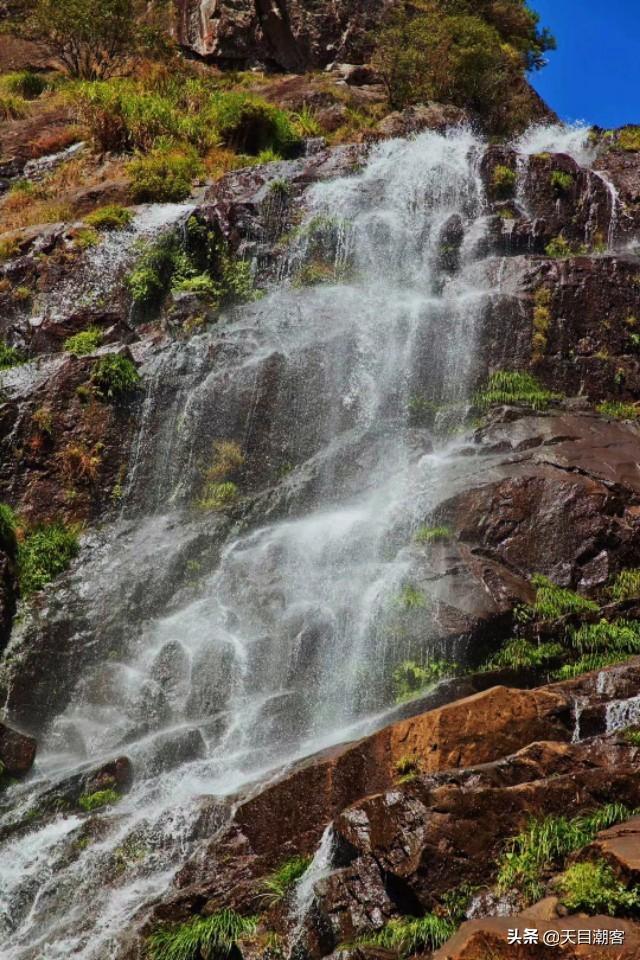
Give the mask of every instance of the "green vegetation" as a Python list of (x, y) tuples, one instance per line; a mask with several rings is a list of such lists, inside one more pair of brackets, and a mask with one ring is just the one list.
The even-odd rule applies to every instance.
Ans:
[(25, 597), (41, 589), (59, 574), (68, 568), (73, 558), (78, 554), (78, 527), (68, 527), (59, 522), (37, 527), (24, 533), (18, 543), (18, 575), (21, 594)]
[(283, 901), (292, 888), (307, 870), (312, 858), (307, 856), (294, 856), (286, 861), (276, 870), (261, 880), (262, 899), (269, 908)]
[(570, 192), (574, 184), (574, 178), (572, 174), (558, 170), (554, 170), (550, 176), (550, 184), (555, 193), (559, 196), (565, 195)]
[(602, 653), (600, 654), (587, 654), (581, 657), (576, 661), (566, 664), (554, 673), (555, 678), (559, 680), (569, 680), (589, 672), (600, 670), (613, 665), (621, 663), (628, 659), (633, 654), (612, 653), (610, 654)]
[(80, 807), (88, 813), (106, 806), (114, 805), (121, 799), (119, 793), (113, 789), (105, 789), (89, 794), (84, 794), (80, 796), (78, 802)]
[(622, 736), (628, 743), (635, 747), (640, 747), (640, 729), (636, 728), (629, 728), (623, 732)]
[(372, 62), (384, 81), (392, 109), (402, 109), (410, 103), (433, 101), (451, 103), (479, 111), (495, 132), (524, 125), (530, 118), (530, 96), (522, 84), (525, 71), (543, 67), (545, 51), (554, 47), (554, 41), (548, 31), (538, 29), (538, 17), (520, 0), (479, 4), (474, 0), (458, 0), (455, 4), (434, 0), (420, 0), (416, 3), (402, 2), (393, 6), (382, 25), (371, 38), (375, 46)]
[(236, 442), (227, 440), (218, 440), (213, 443), (213, 455), (211, 465), (206, 468), (205, 477), (206, 482), (217, 482), (237, 476), (245, 462), (245, 458), (240, 447)]
[(202, 509), (216, 511), (228, 506), (237, 500), (239, 493), (238, 488), (236, 483), (229, 481), (218, 483), (207, 483), (198, 504)]
[(562, 903), (570, 913), (583, 912), (591, 915), (600, 914), (615, 916), (637, 913), (640, 908), (640, 889), (636, 887), (629, 889), (616, 877), (611, 866), (602, 860), (592, 862), (582, 862), (571, 865), (559, 879), (556, 884)]
[(398, 783), (405, 783), (410, 782), (416, 778), (421, 772), (421, 763), (419, 758), (414, 755), (409, 756), (402, 756), (395, 762), (394, 766)]
[(91, 380), (102, 398), (109, 401), (120, 399), (132, 392), (138, 385), (140, 378), (134, 363), (128, 357), (116, 354), (110, 354), (101, 358), (95, 363), (91, 376)]
[(497, 883), (500, 891), (518, 890), (527, 902), (534, 902), (544, 895), (544, 876), (555, 866), (560, 865), (567, 855), (582, 848), (591, 842), (598, 832), (630, 817), (634, 813), (622, 804), (614, 803), (602, 807), (590, 814), (569, 819), (562, 816), (548, 816), (541, 819), (531, 819), (523, 832), (510, 839), (499, 863)]
[(0, 371), (24, 363), (24, 358), (18, 349), (7, 345), (3, 340), (0, 340)]
[(611, 419), (628, 420), (636, 420), (640, 415), (640, 409), (635, 404), (616, 401), (606, 401), (596, 405), (596, 412), (603, 416)]
[(568, 614), (581, 614), (599, 611), (599, 607), (597, 603), (582, 596), (573, 591), (558, 586), (546, 577), (535, 573), (531, 581), (536, 588), (536, 598), (532, 608), (533, 613), (538, 617), (545, 620), (557, 619)]
[(0, 503), (0, 540), (5, 544), (14, 546), (16, 541), (16, 531), (18, 523), (15, 513), (9, 505), (4, 503)]
[(489, 670), (504, 668), (514, 668), (514, 669), (543, 666), (550, 661), (556, 660), (564, 655), (565, 649), (561, 644), (554, 642), (535, 642), (519, 637), (508, 641), (499, 652), (487, 662), (484, 669)]
[(564, 236), (560, 235), (549, 241), (545, 248), (545, 254), (549, 257), (559, 259), (563, 259), (579, 255), (585, 255), (588, 251), (587, 245), (581, 244), (573, 244), (567, 240)]
[(632, 126), (630, 125), (620, 130), (617, 142), (619, 147), (626, 151), (633, 152), (640, 151), (640, 126)]
[(125, 228), (131, 223), (133, 216), (131, 212), (126, 208), (119, 205), (106, 205), (93, 211), (84, 218), (86, 224), (100, 231), (105, 231), (120, 230)]
[(572, 647), (581, 654), (610, 654), (619, 653), (631, 655), (640, 652), (640, 621), (626, 620), (616, 620), (612, 622), (601, 620), (597, 623), (582, 624), (579, 628), (569, 630), (569, 636)]
[(490, 375), (486, 384), (477, 394), (475, 398), (475, 406), (484, 411), (495, 405), (504, 405), (519, 404), (528, 406), (536, 410), (545, 410), (553, 400), (559, 400), (561, 396), (546, 389), (530, 373), (509, 371), (499, 371)]
[(455, 673), (458, 668), (457, 664), (439, 659), (433, 659), (423, 666), (413, 661), (404, 661), (395, 668), (392, 676), (395, 700), (397, 704), (413, 699), (441, 680)]
[(5, 120), (19, 119), (27, 115), (28, 109), (28, 102), (23, 98), (14, 94), (0, 92), (0, 120)]
[[(20, 250), (19, 244), (15, 238), (10, 237), (5, 239), (0, 239), (0, 263), (11, 259), (15, 257), (19, 254)], [(0, 103), (0, 116), (1, 114), (1, 105)]]
[(63, 343), (64, 350), (69, 352), (77, 356), (84, 356), (92, 353), (99, 348), (102, 342), (102, 333), (97, 327), (91, 327), (86, 330), (73, 335), (67, 338)]
[(426, 598), (423, 592), (419, 590), (411, 584), (407, 584), (403, 588), (400, 593), (397, 600), (398, 604), (406, 610), (412, 610), (424, 608), (427, 606)]
[(416, 543), (423, 544), (431, 544), (441, 542), (445, 542), (451, 540), (453, 533), (449, 527), (445, 526), (430, 527), (424, 526), (419, 528), (413, 538)]
[(186, 923), (161, 929), (153, 933), (147, 941), (151, 960), (198, 960), (202, 957), (206, 957), (210, 960), (222, 960), (229, 957), (239, 941), (253, 935), (257, 928), (257, 917), (244, 917), (232, 910), (226, 909), (215, 913), (208, 917), (196, 917)]
[(540, 363), (545, 355), (548, 343), (548, 334), (552, 317), (550, 307), (552, 299), (551, 290), (545, 287), (541, 287), (535, 292), (534, 301), (532, 345), (532, 363)]
[(187, 198), (191, 192), (193, 180), (203, 172), (203, 168), (196, 152), (192, 147), (179, 147), (171, 145), (160, 145), (147, 153), (139, 155), (129, 163), (128, 170), (131, 180), (132, 195), (137, 202), (178, 202)]
[(28, 70), (22, 70), (20, 71), (7, 73), (0, 76), (0, 97), (3, 93), (11, 94), (26, 100), (36, 99), (43, 93), (47, 86), (47, 81), (41, 74)]
[(203, 273), (191, 277), (187, 277), (174, 281), (171, 289), (176, 292), (182, 292), (193, 293), (212, 303), (216, 303), (219, 301), (221, 292), (220, 287), (209, 275)]
[(403, 958), (436, 950), (450, 938), (465, 919), (474, 888), (467, 885), (462, 885), (443, 894), (435, 910), (420, 918), (408, 916), (392, 919), (379, 931), (359, 937), (354, 945), (376, 947), (391, 951)]
[(517, 181), (517, 173), (512, 169), (504, 165), (498, 165), (493, 169), (492, 180), (492, 186), (494, 194), (498, 197), (504, 199), (511, 197), (514, 193)]
[(640, 598), (640, 569), (627, 569), (619, 572), (611, 585), (608, 589), (609, 594), (614, 601), (618, 602), (626, 600)]

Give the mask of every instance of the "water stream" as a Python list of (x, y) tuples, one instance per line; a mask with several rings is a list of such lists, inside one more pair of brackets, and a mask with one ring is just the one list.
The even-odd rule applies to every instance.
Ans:
[[(40, 736), (40, 753), (32, 781), (13, 790), (14, 810), (0, 814), (0, 831), (23, 810), (35, 808), (42, 790), (90, 763), (126, 753), (136, 773), (131, 792), (101, 817), (102, 827), (91, 844), (78, 843), (84, 817), (65, 816), (3, 844), (0, 884), (0, 931), (6, 960), (109, 960), (117, 956), (119, 935), (142, 904), (168, 889), (172, 874), (197, 842), (203, 795), (224, 797), (291, 760), (381, 726), (394, 698), (390, 675), (402, 659), (464, 658), (464, 650), (442, 644), (437, 579), (431, 576), (429, 553), (412, 539), (437, 506), (476, 470), (451, 428), (463, 414), (474, 379), (474, 346), (486, 305), (497, 294), (483, 244), (487, 210), (478, 167), (484, 144), (465, 130), (443, 136), (431, 133), (377, 146), (361, 172), (312, 187), (303, 224), (293, 242), (280, 282), (261, 300), (234, 313), (218, 330), (169, 347), (147, 363), (142, 424), (132, 455), (125, 508), (120, 521), (88, 544), (70, 581), (68, 604), (85, 615), (84, 634), (69, 629), (69, 644), (90, 637), (98, 646), (64, 704)], [(193, 507), (201, 493), (203, 468), (215, 440), (239, 441), (264, 479), (265, 493), (243, 529)], [(333, 243), (337, 281), (310, 287), (296, 283), (301, 268), (317, 255), (316, 244)], [(29, 623), (18, 628), (7, 657), (19, 659)], [(167, 210), (147, 213), (148, 223), (167, 222)], [(313, 892), (304, 888), (298, 906), (304, 911)], [(584, 147), (585, 133), (566, 146)], [(127, 253), (111, 242), (119, 261)]]

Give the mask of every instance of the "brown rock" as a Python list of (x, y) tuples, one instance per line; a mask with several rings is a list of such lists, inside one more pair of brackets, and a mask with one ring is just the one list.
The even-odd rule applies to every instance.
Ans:
[(598, 834), (595, 842), (586, 849), (584, 856), (590, 859), (594, 857), (601, 857), (609, 861), (626, 883), (630, 882), (636, 884), (640, 881), (640, 817), (635, 817), (629, 820), (614, 826)]
[(37, 747), (36, 740), (32, 737), (22, 734), (0, 722), (0, 764), (6, 773), (12, 776), (22, 776), (29, 772), (34, 762)]

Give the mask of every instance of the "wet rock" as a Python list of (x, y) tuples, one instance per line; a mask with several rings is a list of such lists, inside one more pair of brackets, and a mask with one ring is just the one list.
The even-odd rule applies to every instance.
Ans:
[(581, 854), (581, 858), (590, 859), (605, 859), (612, 865), (617, 875), (622, 879), (625, 884), (637, 884), (640, 880), (640, 817), (635, 817), (599, 833), (595, 841)]
[(143, 762), (146, 775), (153, 776), (166, 772), (180, 765), (204, 758), (206, 754), (206, 745), (203, 737), (199, 729), (192, 728), (179, 731), (161, 734), (154, 738), (153, 745), (145, 754)]
[(35, 738), (22, 734), (0, 722), (0, 764), (1, 772), (6, 773), (11, 776), (22, 776), (29, 772), (34, 762), (37, 746)]
[(469, 112), (463, 109), (449, 104), (430, 103), (425, 105), (411, 106), (402, 111), (391, 113), (376, 124), (375, 133), (385, 138), (405, 137), (427, 130), (431, 130), (442, 133), (451, 127), (469, 123), (471, 119)]

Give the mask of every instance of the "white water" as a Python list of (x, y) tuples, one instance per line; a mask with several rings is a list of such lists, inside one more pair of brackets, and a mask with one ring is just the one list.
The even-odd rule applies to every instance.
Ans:
[[(131, 498), (148, 514), (107, 543), (104, 553), (77, 571), (77, 594), (88, 606), (100, 592), (92, 628), (104, 644), (104, 656), (84, 671), (73, 696), (43, 737), (38, 769), (55, 781), (84, 764), (126, 752), (134, 764), (135, 786), (118, 805), (102, 814), (100, 838), (65, 858), (77, 836), (77, 818), (58, 820), (4, 846), (2, 858), (13, 857), (18, 868), (3, 873), (4, 916), (0, 914), (6, 960), (110, 960), (118, 954), (118, 937), (141, 905), (167, 889), (172, 872), (195, 847), (201, 795), (227, 796), (292, 759), (380, 726), (393, 698), (390, 679), (394, 666), (405, 659), (458, 658), (464, 651), (444, 647), (438, 627), (439, 595), (427, 550), (413, 544), (413, 533), (475, 468), (456, 441), (434, 441), (428, 428), (413, 423), (409, 411), (416, 400), (450, 405), (440, 419), (454, 423), (463, 412), (473, 378), (474, 343), (491, 288), (488, 265), (480, 254), (486, 214), (482, 183), (476, 170), (483, 146), (467, 131), (382, 144), (360, 174), (316, 186), (281, 284), (262, 301), (244, 310), (220, 332), (174, 346), (154, 363), (130, 481)], [(240, 436), (248, 445), (267, 430), (272, 444), (260, 457), (278, 456), (293, 466), (277, 490), (274, 519), (225, 538), (218, 561), (215, 520), (194, 518), (189, 507), (200, 491), (202, 463), (214, 439)], [(212, 562), (198, 562), (163, 614), (129, 613), (125, 600), (133, 587), (152, 590), (155, 572), (186, 548), (189, 523), (211, 540)], [(289, 280), (312, 254), (311, 226), (320, 216), (324, 225), (319, 245), (335, 244), (335, 263), (348, 269), (348, 281), (299, 290)], [(444, 269), (440, 259), (454, 218), (463, 235), (456, 268)], [(114, 243), (103, 269), (115, 277), (130, 254)], [(276, 362), (275, 401), (260, 407), (267, 371)], [(109, 649), (107, 625), (121, 607), (121, 645)], [(178, 210), (149, 212), (163, 226), (184, 214)], [(406, 587), (424, 599), (413, 609), (402, 604)], [(303, 880), (298, 907), (306, 910), (309, 893)], [(8, 655), (20, 654), (21, 634), (18, 630)], [(211, 346), (217, 343), (221, 353), (211, 362)], [(130, 848), (144, 852), (127, 859)]]
[(529, 128), (514, 144), (516, 150), (523, 155), (530, 156), (545, 153), (566, 154), (572, 157), (580, 166), (590, 167), (597, 154), (597, 146), (590, 137), (591, 129), (588, 125), (578, 123), (571, 125), (542, 123)]

